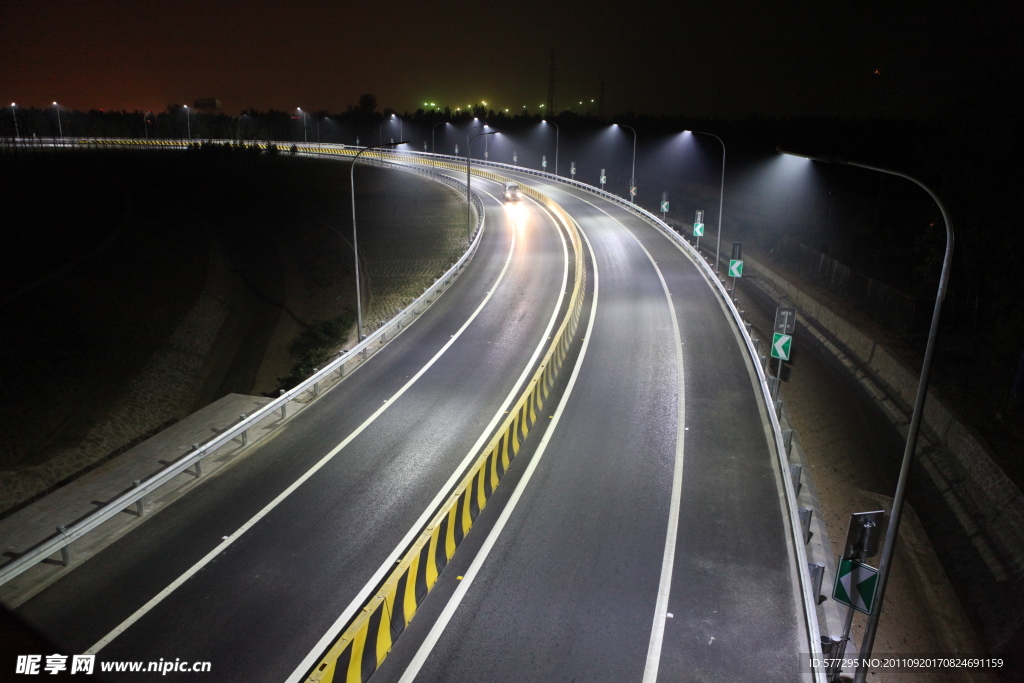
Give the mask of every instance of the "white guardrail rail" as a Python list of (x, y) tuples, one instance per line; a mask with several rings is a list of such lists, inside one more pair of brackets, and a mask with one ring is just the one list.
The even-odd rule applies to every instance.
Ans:
[[(613, 203), (643, 219), (674, 241), (701, 270), (730, 311), (757, 374), (762, 403), (769, 418), (784, 488), (792, 542), (795, 550), (808, 640), (808, 652), (820, 660), (822, 655), (815, 597), (809, 572), (803, 527), (780, 421), (779, 408), (773, 400), (764, 363), (741, 313), (712, 266), (687, 240), (654, 214), (619, 196), (582, 182), (519, 166), (474, 159), (472, 165), (528, 175), (578, 188)], [(195, 464), (273, 411), (282, 410), (288, 401), (305, 392), (318, 393), (317, 385), (332, 373), (342, 371), (346, 362), (375, 343), (382, 344), (386, 334), (397, 326), (409, 312), (421, 306), (465, 265), (475, 251), (481, 232), (478, 227), (474, 241), (462, 258), (420, 298), (352, 350), (240, 423), (107, 505), (74, 526), (0, 569), (0, 585), (59, 550)], [(133, 149), (194, 147), (202, 142), (236, 145), (236, 140), (147, 140), (116, 138), (75, 138), (63, 140), (33, 140), (15, 144), (26, 147), (61, 146), (75, 148), (119, 147)], [(466, 157), (410, 151), (377, 150), (363, 155), (386, 166), (411, 170), (417, 165), (466, 168)], [(274, 142), (280, 153), (287, 154), (293, 145), (300, 156), (351, 157), (363, 147), (345, 145)], [(431, 177), (465, 190), (465, 183), (431, 172)], [(482, 226), (483, 213), (479, 198), (473, 193), (474, 203), (478, 208), (478, 226)], [(820, 671), (814, 674), (819, 683), (826, 683), (825, 673)], [(269, 142), (241, 141), (247, 145), (269, 146)]]
[[(341, 377), (345, 376), (346, 364), (359, 364), (396, 334), (440, 295), (472, 259), (479, 245), (484, 225), (484, 211), (480, 198), (474, 191), (471, 195), (477, 218), (473, 238), (464, 254), (420, 296), (386, 323), (350, 350), (341, 354), (311, 376), (208, 441), (122, 494), (79, 521), (39, 544), (0, 568), (0, 585), (4, 584), (82, 537), (137, 503), (187, 470), (194, 468), (197, 475), (201, 473), (201, 461), (240, 436), (245, 443), (245, 433), (276, 411), (285, 416), (287, 404), (307, 393), (314, 398), (320, 394), (320, 385), (336, 373)], [(377, 154), (368, 153), (368, 165), (384, 166), (422, 175), (455, 188), (465, 194), (466, 183), (429, 169), (395, 163)], [(83, 141), (69, 141), (77, 148), (102, 144), (95, 140)], [(186, 146), (175, 142), (177, 148)]]

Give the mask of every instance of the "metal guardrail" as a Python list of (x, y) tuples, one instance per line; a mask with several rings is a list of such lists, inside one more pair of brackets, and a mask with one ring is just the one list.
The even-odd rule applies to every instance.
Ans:
[[(315, 397), (320, 394), (320, 384), (336, 373), (344, 377), (346, 364), (358, 363), (384, 344), (391, 332), (398, 333), (404, 325), (418, 315), (444, 291), (471, 260), (479, 245), (484, 225), (483, 203), (474, 191), (471, 195), (477, 214), (475, 233), (465, 253), (417, 299), (348, 352), (344, 352), (322, 369), (208, 441), (144, 481), (140, 481), (132, 488), (71, 526), (61, 527), (58, 533), (0, 568), (0, 586), (59, 551), (66, 558), (69, 545), (133, 505), (141, 511), (141, 500), (187, 470), (194, 468), (197, 476), (201, 473), (201, 461), (238, 437), (245, 444), (247, 431), (275, 412), (280, 411), (283, 418), (288, 403), (306, 393)], [(465, 183), (426, 168), (417, 168), (378, 157), (378, 164), (407, 172), (414, 172), (465, 192)]]

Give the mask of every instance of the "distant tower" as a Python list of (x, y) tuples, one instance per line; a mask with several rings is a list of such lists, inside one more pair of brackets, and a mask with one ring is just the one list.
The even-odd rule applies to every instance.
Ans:
[(555, 115), (554, 93), (555, 91), (555, 72), (556, 68), (555, 63), (555, 55), (554, 50), (551, 50), (550, 63), (549, 81), (547, 105), (547, 114), (551, 116)]
[(599, 116), (603, 118), (605, 115), (605, 83), (603, 80), (600, 82), (599, 101)]

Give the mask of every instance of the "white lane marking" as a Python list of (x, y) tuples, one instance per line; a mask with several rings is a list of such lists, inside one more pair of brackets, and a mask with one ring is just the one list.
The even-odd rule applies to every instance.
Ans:
[[(548, 323), (532, 356), (526, 364), (522, 373), (492, 419), (464, 459), (402, 540), (309, 653), (286, 680), (286, 683), (298, 683), (305, 679), (305, 675), (319, 660), (327, 649), (337, 638), (356, 612), (364, 606), (372, 591), (380, 584), (387, 572), (391, 571), (401, 555), (425, 526), (438, 507), (463, 475), (464, 471), (475, 458), (497, 424), (508, 413), (501, 410), (513, 400), (543, 349), (556, 320), (564, 298), (568, 274), (568, 250), (564, 235), (556, 226), (556, 231), (561, 239), (563, 251), (563, 276), (560, 294)], [(555, 217), (551, 215), (551, 220), (558, 226)]]
[(602, 208), (576, 195), (569, 195), (600, 211), (617, 223), (637, 242), (656, 270), (668, 303), (675, 341), (678, 385), (677, 391), (678, 401), (676, 452), (668, 522), (661, 574), (644, 674), (643, 683), (656, 683), (659, 667), (669, 598), (675, 557), (677, 553), (677, 531), (681, 501), (681, 486), (683, 473), (685, 428), (685, 386), (681, 334), (672, 299), (662, 272), (647, 249), (627, 226)]
[(685, 419), (685, 391), (683, 357), (680, 328), (670, 293), (662, 272), (649, 252), (631, 230), (616, 220), (630, 234), (647, 256), (656, 270), (664, 292), (672, 323), (676, 354), (677, 374), (677, 423), (675, 460), (669, 514), (659, 587), (644, 674), (643, 683), (656, 683), (659, 667), (666, 619), (669, 615), (667, 610), (671, 587), (674, 561), (677, 551), (677, 530), (679, 518), (684, 459)]
[[(457, 340), (484, 308), (493, 295), (488, 294), (458, 331), (409, 381), (347, 437), (260, 511), (171, 583), (87, 650), (85, 654), (96, 654), (198, 572), (283, 501), (331, 460), (338, 453), (365, 430), (421, 377)], [(512, 261), (516, 240), (513, 238), (506, 261), (492, 290), (496, 290)]]
[(557, 427), (564, 408), (567, 403), (579, 375), (591, 338), (597, 310), (599, 285), (597, 264), (589, 240), (581, 228), (580, 232), (587, 244), (594, 270), (594, 294), (587, 329), (579, 356), (567, 386), (550, 424), (523, 476), (494, 526), (442, 612), (401, 677), (399, 683), (412, 683), (435, 646), (483, 565), (515, 508), (546, 450), (548, 444)]

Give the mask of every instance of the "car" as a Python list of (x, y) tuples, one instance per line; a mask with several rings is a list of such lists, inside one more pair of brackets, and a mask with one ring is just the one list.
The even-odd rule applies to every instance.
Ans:
[(514, 182), (503, 183), (503, 199), (506, 201), (518, 201), (522, 199), (522, 191), (518, 184)]

